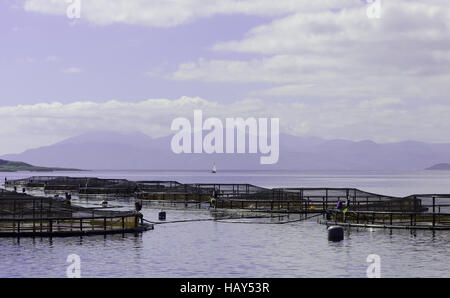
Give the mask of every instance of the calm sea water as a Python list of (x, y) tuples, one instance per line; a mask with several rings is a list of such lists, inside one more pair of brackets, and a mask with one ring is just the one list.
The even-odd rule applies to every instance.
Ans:
[[(252, 224), (217, 222), (197, 222), (157, 225), (154, 230), (138, 236), (129, 235), (42, 239), (19, 239), (6, 238), (0, 239), (0, 277), (65, 277), (68, 264), (65, 260), (69, 254), (78, 254), (81, 258), (81, 273), (83, 277), (365, 277), (368, 264), (365, 260), (369, 254), (378, 254), (381, 259), (381, 277), (450, 277), (450, 232), (369, 230), (365, 229), (353, 229), (346, 232), (345, 241), (338, 243), (327, 242), (326, 227), (318, 224), (313, 220), (286, 224)], [(366, 172), (231, 172), (220, 172), (214, 175), (207, 172), (141, 171), (95, 171), (79, 173), (58, 173), (58, 175), (99, 177), (104, 178), (124, 178), (132, 180), (173, 180), (185, 183), (247, 183), (268, 187), (354, 187), (371, 192), (399, 196), (404, 196), (416, 193), (450, 193), (450, 172), (398, 172), (394, 173)], [(168, 221), (182, 219), (211, 218), (209, 210), (168, 210)], [(145, 206), (143, 212), (146, 219), (156, 221), (158, 210)], [(6, 176), (10, 179), (26, 177), (37, 174), (25, 173), (0, 173), (0, 180)], [(120, 200), (115, 205), (131, 208), (132, 201)], [(96, 202), (81, 200), (78, 204), (91, 204)], [(56, 175), (53, 173), (41, 173), (38, 175)], [(267, 222), (277, 222), (275, 217)], [(291, 221), (297, 216), (290, 216)]]

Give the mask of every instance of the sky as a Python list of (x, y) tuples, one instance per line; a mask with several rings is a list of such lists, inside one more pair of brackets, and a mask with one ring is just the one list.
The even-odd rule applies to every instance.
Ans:
[(205, 117), (276, 117), (280, 119), (280, 132), (300, 136), (315, 136), (329, 139), (370, 140), (381, 142), (412, 140), (431, 142), (450, 142), (450, 2), (446, 0), (382, 0), (379, 18), (368, 17), (367, 10), (370, 4), (362, 0), (81, 0), (81, 18), (70, 19), (66, 9), (72, 4), (65, 0), (1, 0), (0, 8), (0, 154), (21, 152), (27, 149), (46, 145), (87, 132), (109, 130), (124, 132), (140, 131), (152, 137), (171, 135), (170, 124), (177, 117), (193, 118), (193, 110), (201, 108)]

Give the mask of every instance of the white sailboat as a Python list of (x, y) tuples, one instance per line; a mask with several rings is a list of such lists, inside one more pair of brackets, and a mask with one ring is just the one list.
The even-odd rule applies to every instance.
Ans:
[(212, 173), (216, 173), (217, 170), (216, 167), (215, 163), (214, 163), (212, 171)]

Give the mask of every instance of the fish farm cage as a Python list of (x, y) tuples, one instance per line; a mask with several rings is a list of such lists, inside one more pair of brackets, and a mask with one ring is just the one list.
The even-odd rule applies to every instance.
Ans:
[(41, 188), (45, 191), (52, 191), (56, 192), (61, 191), (66, 191), (75, 192), (81, 194), (121, 194), (123, 195), (132, 194), (138, 191), (136, 182), (134, 182), (123, 179), (104, 179), (85, 177), (66, 177), (44, 176), (35, 176), (30, 178), (15, 180), (9, 180), (5, 181), (5, 187), (36, 188)]
[(137, 184), (139, 191), (136, 195), (139, 198), (145, 200), (172, 200), (176, 201), (183, 200), (205, 202), (209, 202), (212, 196), (224, 198), (227, 196), (234, 197), (241, 195), (246, 195), (255, 194), (264, 190), (264, 188), (248, 184), (184, 184), (174, 181), (138, 181)]
[(370, 208), (363, 210), (351, 206), (348, 208), (328, 208), (324, 214), (324, 218), (318, 222), (327, 225), (339, 225), (351, 227), (376, 228), (428, 230), (450, 230), (450, 194), (422, 194), (420, 195), (415, 195), (404, 198), (401, 200), (412, 200), (420, 202), (420, 208), (391, 208), (387, 205), (385, 209), (374, 208)]
[(193, 203), (209, 202), (213, 201), (216, 208), (234, 208), (260, 210), (264, 211), (320, 213), (337, 206), (338, 202), (345, 202), (352, 206), (353, 210), (368, 211), (424, 211), (421, 200), (414, 197), (400, 198), (370, 193), (353, 188), (278, 188), (270, 189), (247, 184), (183, 184), (172, 181), (149, 181), (145, 182), (136, 182), (141, 192), (137, 193), (137, 197), (144, 200), (157, 200), (179, 202), (189, 201)]
[(45, 190), (64, 191), (78, 191), (79, 193), (104, 194), (110, 195), (118, 193), (134, 196), (143, 202), (161, 202), (175, 206), (179, 205), (183, 208), (190, 206), (206, 206), (216, 209), (236, 209), (259, 212), (278, 213), (294, 213), (323, 215), (323, 219), (318, 222), (329, 225), (338, 224), (360, 227), (376, 227), (450, 229), (450, 195), (413, 195), (405, 197), (396, 197), (372, 193), (353, 188), (267, 188), (246, 184), (230, 184), (212, 183), (183, 184), (176, 181), (130, 181), (121, 179), (76, 178), (63, 177), (33, 177), (25, 179), (6, 181), (5, 187), (40, 187)]
[(152, 228), (152, 226), (143, 223), (143, 218), (140, 213), (133, 211), (120, 211), (100, 210), (97, 208), (86, 208), (78, 206), (74, 206), (67, 202), (53, 198), (43, 197), (36, 197), (4, 190), (0, 190), (0, 237), (60, 237), (94, 235), (136, 233), (142, 232)]
[(5, 180), (5, 187), (17, 189), (39, 188), (45, 191), (56, 192), (72, 192), (80, 194), (135, 195), (142, 199), (149, 199), (153, 200), (170, 198), (186, 200), (196, 200), (209, 201), (211, 195), (215, 192), (222, 195), (255, 193), (265, 189), (259, 187), (247, 184), (184, 184), (174, 181), (130, 181), (123, 179), (103, 179), (88, 177), (38, 176), (28, 178), (15, 180)]

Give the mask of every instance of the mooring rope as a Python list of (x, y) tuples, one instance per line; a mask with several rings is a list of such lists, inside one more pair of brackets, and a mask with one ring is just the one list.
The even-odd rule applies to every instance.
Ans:
[[(182, 220), (170, 221), (158, 222), (154, 222), (144, 219), (143, 220), (149, 223), (154, 224), (167, 224), (178, 223), (193, 222), (212, 221), (220, 221), (225, 220), (236, 219), (236, 217), (228, 217), (230, 218), (214, 219), (216, 218), (200, 219), (190, 219)], [(267, 218), (271, 218), (269, 217), (264, 217), (258, 216), (260, 217), (244, 217), (247, 219), (252, 219)]]
[(145, 221), (149, 223), (157, 225), (164, 224), (180, 223), (187, 222), (195, 222), (208, 221), (212, 221), (217, 219), (199, 219), (185, 220), (181, 220), (165, 222), (155, 222), (149, 221), (145, 219), (142, 219)]
[[(309, 217), (307, 217), (295, 220), (286, 221), (280, 222), (243, 222), (235, 221), (231, 222), (227, 221), (223, 221), (222, 223), (228, 223), (247, 224), (271, 224), (269, 225), (278, 224), (285, 224), (299, 222), (311, 219), (319, 216), (323, 214), (319, 214)], [(243, 219), (245, 219), (244, 217)]]
[[(220, 223), (224, 223), (247, 224), (285, 224), (299, 222), (311, 219), (319, 216), (323, 214), (318, 214), (316, 215), (295, 220), (279, 222), (253, 222), (233, 221), (229, 221), (227, 220), (246, 219), (260, 219), (275, 218), (274, 216), (258, 217), (247, 217), (237, 218), (233, 217), (218, 219), (211, 218), (207, 219), (194, 219), (180, 220), (164, 222), (154, 222), (144, 219), (143, 220), (149, 223), (157, 225), (164, 224), (183, 223), (194, 222), (215, 221)], [(279, 217), (285, 217), (288, 215), (284, 215), (282, 216), (276, 216)]]

